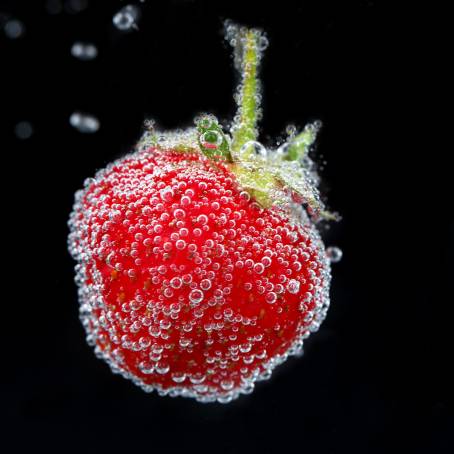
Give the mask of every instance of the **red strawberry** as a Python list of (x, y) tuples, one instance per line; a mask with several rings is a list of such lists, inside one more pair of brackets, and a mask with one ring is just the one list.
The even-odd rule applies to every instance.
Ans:
[[(310, 126), (277, 151), (268, 153), (255, 139), (255, 123), (258, 109), (255, 89), (259, 47), (263, 37), (257, 31), (234, 28), (236, 44), (242, 57), (239, 63), (243, 71), (240, 110), (230, 138), (213, 117), (203, 116), (197, 122), (197, 128), (177, 133), (145, 134), (136, 151), (102, 170), (78, 192), (70, 223), (70, 250), (76, 261), (81, 316), (89, 342), (112, 369), (149, 391), (157, 389), (160, 394), (189, 396), (201, 401), (228, 402), (242, 393), (252, 392), (255, 381), (269, 377), (272, 369), (289, 355), (300, 352), (304, 338), (317, 329), (325, 316), (329, 301), (330, 265), (313, 220), (306, 215), (306, 208), (313, 218), (324, 214), (312, 182), (313, 174), (306, 168), (310, 161), (302, 155), (311, 144), (316, 127)], [(295, 197), (301, 197), (305, 207), (295, 202)]]

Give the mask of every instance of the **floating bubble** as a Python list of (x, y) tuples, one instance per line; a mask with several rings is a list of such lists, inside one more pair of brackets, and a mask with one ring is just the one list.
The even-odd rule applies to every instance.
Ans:
[(54, 15), (61, 13), (63, 8), (61, 0), (47, 0), (45, 7), (48, 13)]
[(74, 112), (70, 117), (70, 124), (81, 133), (93, 133), (99, 130), (100, 125), (99, 121), (96, 117), (92, 115), (79, 112)]
[(259, 51), (265, 51), (269, 44), (269, 42), (266, 36), (262, 35), (258, 38), (258, 47)]
[(12, 20), (7, 21), (5, 25), (4, 26), (4, 32), (7, 38), (12, 39), (17, 39), (21, 37), (25, 32), (25, 27), (23, 23), (19, 20), (15, 19), (10, 19)]
[(138, 28), (136, 23), (140, 15), (140, 11), (138, 7), (133, 5), (127, 5), (116, 13), (113, 18), (113, 23), (117, 29), (123, 31), (127, 31), (133, 28)]
[(71, 48), (71, 55), (80, 60), (92, 60), (96, 58), (98, 54), (97, 47), (93, 44), (78, 41), (73, 44)]
[(76, 14), (82, 11), (87, 8), (88, 4), (88, 0), (67, 0), (65, 3), (65, 9), (68, 13), (72, 14)]
[(33, 127), (30, 122), (24, 121), (20, 121), (22, 122), (17, 123), (14, 130), (15, 132), (16, 137), (22, 140), (24, 140), (29, 139), (32, 135), (34, 131), (33, 132)]
[(329, 259), (331, 263), (336, 263), (338, 262), (342, 259), (343, 253), (341, 249), (335, 246), (331, 246), (326, 249), (326, 255), (328, 259)]

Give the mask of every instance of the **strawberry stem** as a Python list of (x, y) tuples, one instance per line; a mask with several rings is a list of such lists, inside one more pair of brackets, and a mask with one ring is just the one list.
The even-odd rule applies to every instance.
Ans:
[[(231, 148), (234, 153), (238, 153), (239, 151), (247, 142), (256, 140), (258, 135), (256, 126), (260, 108), (259, 95), (259, 83), (257, 78), (258, 68), (261, 56), (261, 51), (266, 45), (267, 41), (263, 33), (258, 30), (240, 27), (229, 24), (227, 27), (227, 37), (231, 38), (230, 43), (235, 47), (235, 53), (236, 67), (239, 71), (241, 76), (241, 81), (237, 91), (238, 101), (238, 111), (233, 125), (231, 129), (232, 140), (232, 144)], [(249, 153), (253, 154), (253, 147), (249, 147)]]

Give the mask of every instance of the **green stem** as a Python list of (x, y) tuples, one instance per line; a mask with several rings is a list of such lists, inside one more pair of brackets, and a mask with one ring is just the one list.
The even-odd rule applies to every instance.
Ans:
[(236, 31), (235, 43), (236, 50), (239, 54), (241, 81), (238, 91), (239, 98), (238, 105), (237, 119), (232, 128), (232, 151), (237, 153), (246, 142), (256, 140), (258, 135), (256, 128), (259, 108), (258, 85), (257, 75), (260, 58), (259, 42), (263, 36), (258, 30), (252, 29), (238, 28)]

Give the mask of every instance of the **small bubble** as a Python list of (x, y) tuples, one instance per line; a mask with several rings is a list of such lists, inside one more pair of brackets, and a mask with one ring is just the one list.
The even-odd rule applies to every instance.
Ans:
[(137, 27), (136, 23), (139, 17), (140, 13), (139, 8), (133, 5), (127, 5), (116, 13), (113, 18), (113, 23), (117, 29), (123, 31), (127, 31)]
[(172, 380), (176, 383), (181, 383), (185, 381), (186, 377), (186, 376), (184, 373), (180, 372), (174, 372), (176, 373), (172, 373), (171, 378), (172, 376)]
[(217, 131), (209, 130), (202, 134), (201, 135), (199, 139), (202, 145), (206, 148), (216, 149), (217, 148), (222, 144), (223, 138), (221, 134)]
[(70, 117), (69, 121), (71, 125), (81, 133), (93, 133), (99, 130), (100, 124), (98, 119), (94, 116), (89, 114), (85, 114), (80, 112), (74, 112)]
[(197, 304), (201, 302), (203, 300), (204, 296), (203, 292), (202, 291), (198, 289), (195, 289), (191, 291), (189, 295), (189, 299), (193, 304)]
[(296, 135), (297, 129), (295, 125), (293, 124), (291, 124), (287, 126), (285, 131), (287, 135), (288, 135), (290, 139), (292, 138)]
[(182, 285), (182, 281), (181, 278), (177, 277), (175, 277), (171, 279), (170, 282), (171, 287), (175, 289), (179, 289)]
[(200, 373), (193, 374), (195, 375), (190, 376), (190, 379), (191, 383), (196, 384), (200, 384), (204, 382), (206, 378), (206, 376)]
[(76, 58), (80, 60), (86, 61), (94, 59), (97, 57), (98, 53), (97, 47), (94, 44), (77, 41), (72, 45), (71, 50), (71, 55)]
[(176, 241), (175, 246), (178, 250), (183, 250), (186, 246), (186, 242), (184, 240), (180, 239)]
[(244, 160), (248, 160), (256, 158), (263, 160), (267, 158), (268, 154), (266, 149), (260, 142), (254, 141), (248, 141), (240, 148), (239, 153), (240, 158)]
[(4, 27), (4, 32), (7, 38), (12, 39), (17, 39), (21, 37), (24, 33), (25, 31), (25, 27), (23, 23), (19, 20), (15, 19), (13, 19), (5, 23)]
[(269, 42), (266, 36), (263, 35), (259, 37), (258, 42), (258, 49), (261, 51), (263, 51), (268, 47), (269, 43)]
[(222, 380), (220, 383), (222, 389), (228, 391), (232, 390), (234, 386), (234, 382), (231, 380)]
[(200, 288), (201, 286), (202, 290), (206, 291), (210, 289), (212, 284), (210, 280), (208, 279), (203, 279), (200, 283)]
[(169, 372), (170, 368), (170, 366), (166, 363), (158, 362), (155, 367), (156, 372), (163, 375)]
[(186, 213), (183, 209), (179, 209), (179, 208), (173, 211), (175, 212), (173, 213), (175, 218), (176, 219), (180, 220), (185, 218), (186, 214)]
[(160, 190), (160, 196), (163, 201), (167, 201), (167, 202), (171, 201), (174, 196), (174, 193), (171, 187), (169, 186), (166, 187)]
[(277, 298), (277, 297), (276, 293), (272, 292), (269, 292), (265, 297), (266, 302), (270, 304), (274, 304), (276, 302)]
[(288, 293), (294, 294), (298, 293), (300, 288), (300, 282), (294, 279), (290, 279), (287, 285), (287, 290), (290, 292)]
[(33, 127), (30, 122), (24, 121), (20, 121), (22, 122), (17, 123), (14, 130), (15, 134), (18, 139), (25, 140), (30, 138), (33, 134)]
[(265, 268), (265, 265), (262, 263), (256, 263), (253, 267), (254, 271), (258, 274), (262, 274)]
[(143, 361), (139, 363), (138, 367), (140, 371), (144, 374), (151, 374), (154, 372), (155, 368), (154, 364), (148, 361)]
[(326, 255), (328, 259), (329, 259), (331, 263), (338, 263), (342, 259), (343, 253), (341, 249), (335, 246), (331, 246), (326, 249)]
[(197, 217), (197, 222), (202, 225), (205, 225), (208, 221), (208, 217), (206, 215), (202, 214)]
[(289, 155), (289, 151), (291, 147), (291, 143), (287, 142), (286, 142), (277, 148), (276, 153), (278, 158), (284, 159)]

